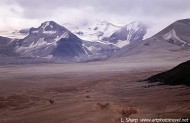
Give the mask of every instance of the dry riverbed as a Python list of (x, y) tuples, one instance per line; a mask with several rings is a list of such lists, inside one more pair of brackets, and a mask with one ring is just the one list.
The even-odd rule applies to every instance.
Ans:
[(18, 65), (0, 66), (0, 123), (112, 123), (121, 122), (120, 118), (124, 117), (137, 118), (190, 118), (190, 88), (182, 85), (176, 86), (158, 85), (157, 83), (137, 82), (147, 78), (154, 74), (167, 70), (177, 65), (177, 62), (171, 62), (135, 63), (131, 62), (127, 63), (115, 62), (102, 62), (70, 64), (54, 64), (32, 65)]

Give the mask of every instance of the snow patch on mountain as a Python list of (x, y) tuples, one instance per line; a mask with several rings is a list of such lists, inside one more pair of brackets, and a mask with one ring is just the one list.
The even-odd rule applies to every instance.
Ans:
[(55, 31), (47, 31), (43, 30), (43, 33), (46, 34), (55, 34), (57, 32)]
[[(43, 26), (42, 27), (44, 31), (46, 27), (50, 25), (50, 22), (48, 21), (42, 24)], [(52, 27), (52, 26), (51, 25), (51, 27)]]
[(115, 44), (114, 45), (120, 48), (121, 48), (129, 44), (129, 41), (128, 40), (124, 41), (121, 40), (119, 41)]
[(57, 36), (55, 39), (56, 42), (63, 38), (69, 38), (69, 36), (67, 32), (64, 32), (61, 36)]
[(175, 30), (173, 29), (167, 33), (164, 35), (163, 36), (164, 39), (167, 40), (171, 40), (175, 42), (173, 43), (179, 43), (183, 46), (184, 46), (188, 43), (180, 39), (177, 35)]

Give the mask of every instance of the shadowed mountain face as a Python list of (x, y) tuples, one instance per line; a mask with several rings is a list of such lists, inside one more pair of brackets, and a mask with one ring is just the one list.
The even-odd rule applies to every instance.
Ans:
[(169, 26), (164, 29), (160, 32), (148, 39), (144, 40), (143, 41), (134, 43), (124, 47), (113, 55), (114, 58), (119, 57), (127, 57), (131, 56), (136, 57), (145, 57), (162, 59), (165, 58), (169, 58), (174, 59), (186, 57), (186, 59), (189, 59), (190, 57), (190, 53), (189, 55), (190, 49), (190, 19), (183, 19), (185, 20), (180, 20), (175, 22)]
[(12, 56), (16, 55), (14, 52), (14, 46), (13, 45), (9, 45), (11, 41), (11, 39), (10, 38), (2, 37), (0, 35), (0, 56)]
[(163, 82), (163, 84), (176, 85), (182, 85), (182, 84), (190, 86), (190, 61), (186, 61), (188, 62), (185, 62), (170, 70), (162, 73), (160, 73), (149, 78), (147, 80), (151, 82)]
[(19, 45), (16, 48), (16, 52), (25, 57), (35, 57), (46, 58), (57, 59), (61, 59), (64, 61), (79, 61), (87, 56), (86, 49), (82, 45), (82, 40), (73, 34), (68, 30), (62, 26), (52, 21), (48, 21), (41, 24), (41, 26), (37, 28), (31, 28), (28, 36), (21, 40), (20, 41)]
[(62, 60), (76, 58), (77, 61), (77, 58), (84, 58), (86, 54), (85, 50), (82, 47), (82, 43), (80, 39), (75, 36), (71, 37), (70, 39), (66, 38), (64, 38), (60, 39), (60, 40), (57, 45), (58, 45), (52, 52), (53, 57), (54, 55), (54, 59), (58, 59)]

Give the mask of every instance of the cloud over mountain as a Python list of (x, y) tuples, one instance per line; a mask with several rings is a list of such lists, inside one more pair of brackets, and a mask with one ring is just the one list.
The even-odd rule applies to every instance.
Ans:
[[(31, 0), (33, 1), (25, 0), (1, 0), (0, 5), (0, 24), (1, 28), (22, 28), (27, 27), (28, 24), (36, 26), (40, 23), (48, 20), (52, 20), (56, 21), (60, 23), (68, 22), (77, 23), (84, 23), (89, 21), (98, 19), (103, 20), (109, 20), (110, 22), (126, 24), (133, 21), (144, 21), (145, 23), (149, 23), (150, 27), (152, 26), (151, 31), (154, 33), (176, 20), (184, 18), (188, 18), (190, 15), (190, 10), (189, 6), (190, 2), (189, 0), (183, 0), (183, 2), (180, 0), (145, 0), (147, 1), (139, 0), (112, 0), (110, 3), (110, 0), (55, 0), (51, 1), (43, 0)], [(158, 22), (161, 23), (157, 26)], [(14, 21), (12, 20), (14, 16)]]

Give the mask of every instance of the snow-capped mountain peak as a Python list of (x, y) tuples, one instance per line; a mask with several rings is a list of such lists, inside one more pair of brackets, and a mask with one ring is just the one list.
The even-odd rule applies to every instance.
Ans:
[(114, 33), (110, 36), (109, 40), (114, 43), (117, 43), (119, 39), (120, 40), (124, 41), (126, 40), (130, 42), (128, 43), (131, 43), (138, 40), (143, 40), (144, 36), (146, 33), (147, 28), (143, 23), (136, 21), (134, 22), (133, 22), (129, 24), (126, 25), (119, 30)]
[(31, 28), (30, 30), (30, 34), (33, 33), (35, 34), (36, 33), (51, 34), (56, 34), (58, 32), (69, 32), (67, 29), (62, 26), (58, 24), (53, 21), (47, 21), (43, 23), (42, 23), (40, 27), (36, 28)]
[(43, 23), (37, 28), (31, 28), (28, 36), (21, 40), (20, 39), (20, 44), (17, 46), (16, 51), (18, 53), (22, 55), (23, 56), (39, 57), (48, 58), (46, 57), (50, 58), (50, 56), (55, 59), (72, 60), (80, 60), (81, 58), (86, 56), (86, 50), (82, 45), (82, 41), (77, 36), (73, 34), (68, 30), (64, 27), (52, 21), (48, 21)]
[(121, 48), (126, 45), (130, 43), (132, 43), (136, 41), (143, 40), (146, 33), (147, 33), (147, 29), (146, 25), (141, 22), (137, 21), (135, 21), (131, 23), (124, 26), (120, 26), (104, 20), (104, 21), (97, 20), (97, 21), (89, 23), (82, 25), (76, 26), (68, 23), (64, 25), (68, 28), (76, 35), (80, 38), (87, 41), (96, 42), (100, 42), (108, 44), (112, 44), (118, 47), (119, 48)]
[(144, 37), (147, 32), (147, 28), (146, 25), (140, 22), (136, 21), (133, 22), (124, 26), (115, 32), (108, 38), (107, 38), (103, 41), (111, 43), (120, 48), (121, 48), (129, 44), (134, 43), (134, 42), (143, 40)]

